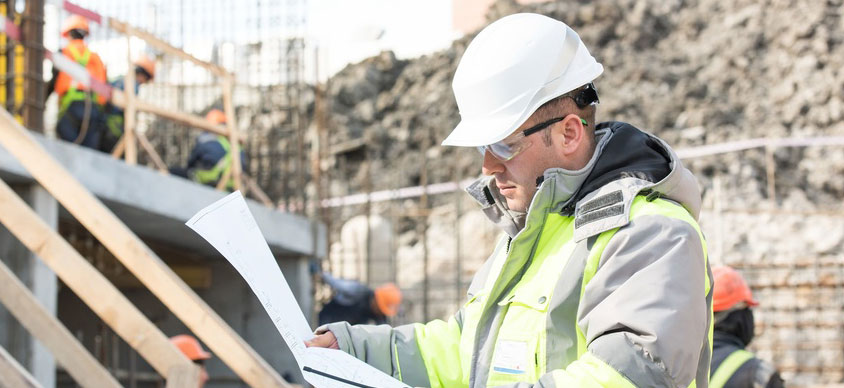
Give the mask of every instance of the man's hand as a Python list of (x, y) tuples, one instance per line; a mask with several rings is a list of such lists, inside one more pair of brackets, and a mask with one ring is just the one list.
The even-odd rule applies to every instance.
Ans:
[(308, 347), (318, 347), (335, 349), (339, 349), (339, 345), (335, 336), (331, 331), (327, 331), (323, 333), (316, 335), (313, 339), (309, 341), (305, 341), (305, 345)]

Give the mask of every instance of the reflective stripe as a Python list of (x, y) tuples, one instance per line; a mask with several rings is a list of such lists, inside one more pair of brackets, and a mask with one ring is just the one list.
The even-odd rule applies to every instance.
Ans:
[(722, 388), (738, 369), (748, 361), (754, 358), (753, 353), (742, 349), (738, 349), (729, 355), (719, 366), (714, 373), (710, 381), (709, 388)]
[[(76, 101), (84, 101), (89, 95), (84, 85), (75, 80), (71, 80), (69, 88), (60, 98), (59, 116), (63, 116), (70, 104)], [(91, 51), (86, 47), (84, 51), (80, 53), (75, 45), (68, 45), (67, 49), (71, 55), (71, 59), (83, 66), (86, 67), (91, 57)]]
[[(197, 182), (204, 184), (211, 184), (217, 182), (225, 176), (232, 167), (231, 159), (230, 144), (227, 138), (223, 136), (218, 136), (217, 140), (221, 145), (225, 152), (225, 154), (212, 169), (198, 169), (194, 171), (194, 177)], [(230, 173), (225, 187), (231, 190), (234, 186), (234, 180)]]

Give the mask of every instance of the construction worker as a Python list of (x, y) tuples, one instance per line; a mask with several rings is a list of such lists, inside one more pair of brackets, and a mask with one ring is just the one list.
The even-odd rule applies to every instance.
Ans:
[(711, 349), (711, 284), (704, 240), (697, 222), (701, 199), (696, 180), (665, 142), (624, 122), (595, 123), (598, 95), (592, 83), (604, 70), (572, 29), (560, 21), (536, 14), (516, 14), (502, 18), (483, 29), (467, 47), (453, 77), (453, 89), (462, 120), (442, 144), (477, 148), (483, 155), (482, 178), (465, 189), (477, 200), (485, 214), (506, 232), (471, 283), (465, 305), (446, 322), (440, 320), (397, 327), (333, 323), (319, 327), (308, 345), (341, 349), (414, 387), (707, 387)]
[(369, 323), (380, 324), (386, 323), (388, 317), (392, 317), (396, 315), (402, 299), (401, 291), (392, 283), (385, 284), (373, 289), (357, 281), (336, 278), (322, 271), (321, 278), (333, 289), (333, 295), (330, 301), (324, 305), (318, 315), (319, 325), (345, 321), (352, 325)]
[(756, 357), (745, 349), (754, 337), (754, 320), (751, 308), (757, 306), (758, 302), (754, 300), (750, 289), (740, 274), (729, 266), (714, 266), (712, 270), (714, 281), (713, 309), (714, 313), (714, 347), (711, 367), (710, 388), (752, 388), (756, 387), (775, 388), (784, 387), (784, 382), (773, 365)]
[[(73, 79), (71, 75), (54, 67), (52, 72), (53, 76), (47, 87), (47, 96), (54, 91), (58, 94), (59, 104), (59, 111), (56, 129), (58, 135), (61, 139), (97, 149), (99, 147), (104, 123), (103, 108), (106, 101), (104, 96), (98, 95), (77, 80)], [(89, 34), (88, 21), (83, 17), (78, 15), (73, 15), (66, 20), (62, 28), (61, 36), (68, 39), (68, 43), (61, 51), (65, 56), (86, 68), (90, 74), (91, 78), (102, 82), (106, 82), (106, 69), (99, 56), (88, 48), (83, 39)]]
[[(111, 152), (118, 141), (122, 137), (124, 130), (124, 110), (111, 103), (107, 103), (105, 110), (105, 129), (101, 143), (101, 150), (105, 152)], [(134, 94), (138, 94), (140, 86), (149, 82), (155, 77), (155, 62), (150, 58), (146, 56), (142, 56), (134, 62), (135, 81)], [(125, 90), (125, 77), (121, 76), (109, 83), (112, 87), (121, 91)]]
[[(220, 179), (227, 175), (229, 176), (225, 188), (231, 191), (234, 187), (234, 180), (230, 172), (232, 167), (231, 146), (227, 137), (203, 131), (198, 137), (195, 145), (190, 154), (186, 168), (171, 168), (169, 173), (190, 179), (202, 184), (216, 187)], [(206, 120), (214, 124), (225, 124), (227, 120), (226, 115), (218, 109), (212, 109), (206, 115)], [(246, 165), (246, 155), (241, 149), (241, 164)]]
[(203, 387), (209, 378), (205, 364), (206, 360), (211, 358), (212, 354), (204, 350), (197, 339), (190, 335), (182, 334), (171, 337), (170, 340), (182, 353), (200, 367), (200, 375), (199, 388)]

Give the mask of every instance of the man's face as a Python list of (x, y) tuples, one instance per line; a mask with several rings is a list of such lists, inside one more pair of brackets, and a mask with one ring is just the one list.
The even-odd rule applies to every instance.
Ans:
[(139, 84), (144, 84), (150, 81), (150, 78), (145, 74), (141, 72), (136, 72), (136, 82)]
[[(562, 156), (558, 148), (559, 137), (552, 134), (550, 145), (545, 139), (547, 131), (552, 131), (555, 126), (564, 125), (561, 121), (550, 127), (521, 139), (520, 141), (531, 143), (523, 151), (508, 161), (503, 161), (493, 156), (491, 152), (485, 152), (482, 169), (484, 175), (493, 176), (500, 193), (505, 197), (510, 210), (523, 212), (527, 210), (537, 189), (536, 180), (549, 168), (562, 166), (561, 161)], [(518, 137), (518, 134), (536, 124), (532, 117), (503, 141), (507, 142)]]
[(202, 388), (209, 379), (209, 375), (208, 375), (206, 367), (204, 365), (200, 365), (200, 372), (199, 387)]

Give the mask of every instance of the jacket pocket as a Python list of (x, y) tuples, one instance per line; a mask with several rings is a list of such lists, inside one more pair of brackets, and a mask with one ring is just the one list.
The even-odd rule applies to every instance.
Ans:
[(504, 319), (498, 333), (491, 361), (488, 386), (495, 386), (520, 382), (534, 382), (544, 373), (545, 363), (545, 339), (546, 315), (548, 307), (548, 297), (538, 296), (531, 293), (517, 293), (498, 303), (507, 308)]

